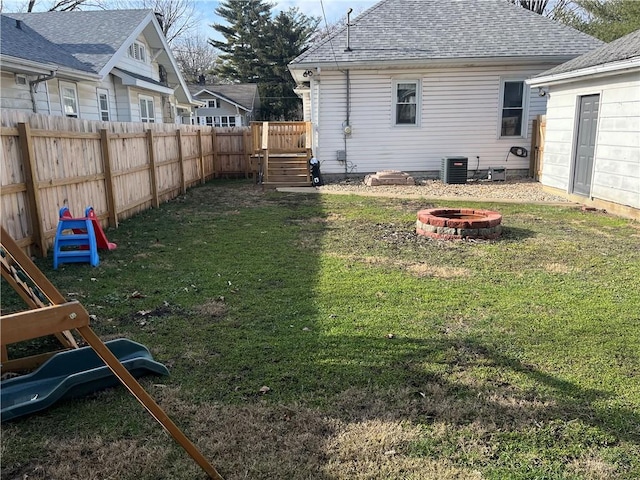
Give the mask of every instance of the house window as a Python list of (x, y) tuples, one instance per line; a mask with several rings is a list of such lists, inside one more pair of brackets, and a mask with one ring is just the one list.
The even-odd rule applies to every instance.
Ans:
[(73, 118), (78, 118), (79, 116), (78, 99), (76, 85), (60, 82), (60, 91), (63, 113), (63, 115)]
[(155, 123), (154, 103), (152, 97), (139, 96), (140, 108), (140, 116), (141, 122), (146, 123)]
[(395, 118), (394, 123), (397, 125), (418, 125), (419, 111), (418, 107), (420, 82), (416, 80), (399, 80), (394, 83), (394, 100), (395, 106), (394, 110)]
[(129, 46), (128, 53), (130, 57), (136, 60), (146, 63), (146, 49), (145, 45), (139, 42), (135, 42)]
[(101, 121), (110, 121), (110, 116), (108, 96), (108, 90), (99, 89), (97, 90), (98, 100), (98, 107)]
[(218, 99), (212, 99), (208, 100), (208, 108), (219, 108), (218, 101)]
[(233, 116), (218, 116), (214, 117), (214, 126), (219, 127), (235, 127), (236, 125), (236, 118)]
[(502, 103), (501, 108), (501, 126), (500, 137), (520, 137), (524, 136), (526, 98), (525, 95), (525, 86), (524, 81), (508, 80), (504, 80), (501, 86), (502, 93), (501, 98)]

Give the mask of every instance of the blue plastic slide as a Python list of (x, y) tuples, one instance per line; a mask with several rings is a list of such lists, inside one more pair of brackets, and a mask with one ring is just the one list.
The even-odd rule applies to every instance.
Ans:
[[(66, 351), (54, 355), (32, 373), (2, 381), (0, 388), (0, 405), (2, 422), (33, 413), (47, 408), (60, 399), (78, 397), (121, 383), (90, 346)], [(151, 353), (145, 346), (127, 339), (118, 339), (104, 343), (120, 362), (135, 377), (150, 374), (168, 375), (169, 371), (164, 365), (153, 360)]]

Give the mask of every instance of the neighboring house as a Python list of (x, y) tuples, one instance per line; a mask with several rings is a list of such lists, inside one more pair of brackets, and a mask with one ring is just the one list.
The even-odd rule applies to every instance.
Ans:
[(179, 121), (181, 111), (189, 111), (196, 103), (192, 98), (180, 73), (155, 15), (151, 10), (86, 11), (1, 14), (0, 72), (1, 108), (92, 120), (132, 122), (174, 123)]
[(529, 81), (530, 85), (548, 94), (547, 118), (541, 182), (545, 186), (566, 194), (569, 198), (618, 213), (640, 219), (640, 29), (586, 54), (543, 73)]
[(219, 127), (248, 126), (255, 118), (260, 106), (257, 84), (223, 84), (219, 85), (190, 85), (190, 90), (194, 98), (204, 103), (204, 106), (195, 109), (194, 116), (189, 123)]
[(350, 26), (336, 32), (313, 46), (290, 63), (289, 69), (298, 85), (296, 91), (303, 100), (304, 118), (314, 124), (314, 155), (321, 161), (323, 173), (363, 173), (391, 169), (413, 172), (440, 171), (443, 157), (468, 157), (468, 169), (472, 171), (502, 166), (512, 169), (529, 169), (529, 159), (508, 155), (511, 147), (530, 148), (532, 119), (546, 111), (546, 100), (524, 84), (526, 79), (595, 48), (602, 44), (599, 40), (503, 0), (464, 1), (446, 0), (383, 0), (349, 22)]

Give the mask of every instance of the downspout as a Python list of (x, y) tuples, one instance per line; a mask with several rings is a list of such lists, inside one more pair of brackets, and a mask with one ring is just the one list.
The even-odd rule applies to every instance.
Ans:
[(344, 167), (345, 173), (346, 178), (348, 174), (348, 163), (347, 140), (348, 136), (351, 134), (350, 117), (350, 73), (349, 69), (344, 71), (346, 78), (346, 117), (345, 124), (343, 130), (344, 145), (345, 155)]
[(57, 76), (57, 71), (51, 71), (50, 75), (40, 76), (34, 80), (29, 80), (29, 87), (32, 104), (33, 113), (37, 113), (37, 107), (36, 98), (35, 94), (37, 93), (37, 87), (39, 83), (47, 81), (52, 79)]
[[(344, 160), (345, 178), (348, 174), (348, 163), (347, 140), (348, 136), (351, 134), (350, 117), (350, 72), (348, 68), (344, 72), (346, 76), (346, 117), (345, 124), (343, 129), (344, 139), (345, 161)], [(350, 15), (354, 9), (349, 8), (347, 12), (347, 44), (344, 52), (352, 52), (350, 44), (350, 26), (351, 28)]]

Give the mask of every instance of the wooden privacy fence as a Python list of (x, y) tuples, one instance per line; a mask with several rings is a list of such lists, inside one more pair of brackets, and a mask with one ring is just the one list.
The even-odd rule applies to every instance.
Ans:
[(540, 181), (542, 171), (544, 156), (544, 150), (546, 127), (546, 115), (538, 115), (536, 119), (533, 120), (530, 167), (529, 176), (534, 178), (535, 180)]
[(2, 168), (0, 173), (2, 225), (21, 247), (32, 253), (45, 256), (53, 241), (61, 206), (68, 206), (74, 216), (83, 216), (86, 206), (92, 206), (101, 222), (116, 228), (119, 221), (185, 193), (187, 188), (218, 176), (234, 174), (250, 175), (251, 137), (249, 128), (220, 128), (166, 124), (98, 122), (16, 112), (2, 111), (0, 129)]

